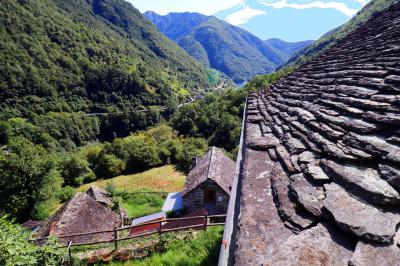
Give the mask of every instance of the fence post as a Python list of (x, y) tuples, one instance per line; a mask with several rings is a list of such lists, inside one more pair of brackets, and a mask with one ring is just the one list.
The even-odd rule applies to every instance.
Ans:
[(69, 259), (69, 264), (72, 266), (73, 264), (71, 251), (71, 247), (72, 241), (68, 241), (68, 249), (67, 247), (68, 251)]
[(204, 227), (205, 229), (203, 230), (207, 231), (207, 218), (208, 220), (207, 216), (207, 212), (206, 212), (204, 217), (205, 219), (204, 223)]
[(118, 248), (118, 243), (117, 238), (118, 240), (118, 234), (117, 227), (114, 227), (114, 240), (115, 250), (119, 249)]
[(121, 206), (121, 201), (119, 197), (118, 200), (118, 206), (121, 220), (121, 224), (123, 228), (124, 226), (124, 219), (125, 219)]

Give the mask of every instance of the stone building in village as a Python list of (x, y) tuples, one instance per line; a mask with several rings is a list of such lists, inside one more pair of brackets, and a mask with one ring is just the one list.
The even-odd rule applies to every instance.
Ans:
[(219, 149), (213, 146), (204, 156), (195, 160), (193, 167), (189, 173), (183, 192), (183, 204), (185, 209), (190, 212), (203, 208), (205, 208), (208, 215), (226, 213), (228, 206), (229, 198), (235, 170), (235, 162), (228, 157)]
[(92, 187), (85, 193), (79, 192), (71, 199), (67, 202), (52, 216), (43, 225), (38, 232), (37, 237), (46, 237), (50, 235), (56, 235), (61, 243), (66, 243), (71, 240), (74, 243), (87, 243), (93, 241), (105, 241), (113, 239), (113, 233), (104, 233), (89, 235), (69, 237), (62, 237), (60, 236), (79, 234), (83, 233), (107, 230), (112, 230), (116, 227), (119, 227), (121, 223), (120, 217), (111, 209), (106, 205), (111, 202), (111, 200), (105, 191), (96, 187)]

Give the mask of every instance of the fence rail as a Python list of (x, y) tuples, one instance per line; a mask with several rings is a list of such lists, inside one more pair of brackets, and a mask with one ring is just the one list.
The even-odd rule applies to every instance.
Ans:
[[(68, 244), (64, 246), (60, 246), (63, 248), (67, 247), (69, 249), (73, 246), (77, 246), (92, 245), (106, 243), (114, 243), (117, 250), (117, 243), (120, 241), (138, 238), (150, 235), (190, 229), (199, 228), (204, 228), (205, 231), (207, 227), (214, 226), (221, 226), (225, 224), (220, 222), (216, 223), (211, 223), (209, 219), (218, 218), (226, 218), (226, 214), (222, 215), (209, 215), (180, 218), (173, 218), (157, 221), (143, 223), (137, 224), (139, 225), (128, 226), (106, 230), (97, 231), (74, 234), (57, 236), (59, 239), (77, 237), (82, 236), (95, 235), (107, 233), (113, 233), (113, 239), (95, 241), (82, 243), (72, 243), (72, 241), (68, 241)], [(152, 230), (141, 234), (137, 234), (126, 237), (118, 238), (118, 232), (138, 228), (149, 225), (153, 225), (155, 224), (159, 224), (158, 230)], [(173, 228), (162, 228), (163, 223), (194, 220), (195, 219), (204, 219), (204, 223), (186, 226), (182, 226)], [(39, 241), (46, 240), (50, 238), (48, 235), (47, 237), (43, 237), (34, 239), (31, 239), (31, 241)]]

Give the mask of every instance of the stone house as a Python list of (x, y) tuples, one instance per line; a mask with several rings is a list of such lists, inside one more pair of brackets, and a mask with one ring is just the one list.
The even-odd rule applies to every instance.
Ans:
[(112, 230), (121, 225), (120, 219), (116, 213), (103, 204), (97, 201), (88, 194), (78, 192), (75, 196), (66, 203), (52, 216), (45, 223), (41, 228), (36, 237), (46, 237), (50, 235), (56, 235), (61, 243), (65, 244), (69, 241), (76, 243), (86, 243), (94, 241), (105, 241), (113, 239), (113, 233), (102, 233), (90, 235), (67, 237), (61, 237), (61, 236), (108, 230)]
[(228, 157), (219, 149), (213, 146), (204, 156), (194, 161), (194, 165), (189, 173), (183, 192), (183, 207), (189, 212), (204, 208), (206, 209), (208, 215), (221, 214), (226, 213), (228, 206), (231, 188), (235, 171), (235, 162)]

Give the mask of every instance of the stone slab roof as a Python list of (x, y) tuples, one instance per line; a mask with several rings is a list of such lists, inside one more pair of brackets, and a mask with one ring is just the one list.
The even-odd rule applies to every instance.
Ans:
[(111, 206), (112, 204), (112, 200), (110, 194), (105, 190), (96, 186), (91, 186), (86, 192), (86, 193), (98, 202), (104, 204), (108, 206)]
[(230, 194), (230, 188), (232, 185), (235, 169), (235, 162), (223, 153), (223, 151), (213, 146), (204, 156), (197, 160), (196, 164), (189, 173), (185, 185), (183, 192), (183, 196), (208, 179), (215, 181), (226, 193)]
[[(85, 233), (106, 230), (112, 230), (120, 225), (120, 220), (117, 215), (109, 208), (98, 202), (88, 195), (84, 193), (79, 192), (69, 201), (55, 214), (51, 217), (39, 232), (39, 237), (44, 237), (50, 234), (54, 234), (58, 236)], [(109, 240), (113, 238), (113, 233), (104, 233), (92, 235), (64, 238), (60, 238), (61, 242), (73, 241), (73, 243), (85, 243), (93, 241)]]
[(250, 95), (248, 99), (245, 127), (244, 160), (240, 175), (241, 183), (239, 190), (240, 208), (234, 252), (234, 264), (239, 265), (400, 265), (399, 231), (400, 213), (400, 2), (385, 11), (375, 15), (360, 27), (319, 56), (275, 84)]

